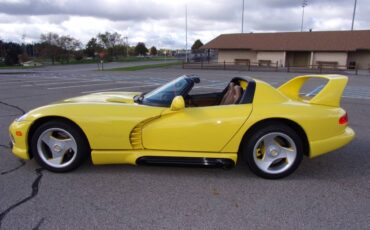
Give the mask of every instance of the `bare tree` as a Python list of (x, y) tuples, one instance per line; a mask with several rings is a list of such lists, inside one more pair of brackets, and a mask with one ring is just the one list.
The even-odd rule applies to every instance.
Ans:
[(52, 62), (53, 65), (58, 58), (59, 60), (62, 51), (60, 47), (58, 47), (59, 40), (59, 36), (58, 34), (49, 32), (50, 33), (45, 34), (41, 34), (40, 41), (41, 43), (39, 49), (40, 54), (45, 57), (50, 58)]
[(116, 32), (112, 33), (108, 32), (106, 32), (103, 34), (99, 33), (97, 36), (99, 42), (108, 52), (111, 56), (111, 57), (115, 57), (117, 60), (117, 49), (116, 49), (118, 45), (122, 45), (123, 43), (122, 35)]
[(72, 37), (67, 35), (68, 36), (62, 36), (57, 40), (58, 44), (57, 46), (63, 49), (62, 59), (67, 61), (68, 64), (70, 59), (70, 58), (73, 53), (78, 49), (81, 48), (81, 42), (78, 40)]
[(41, 47), (41, 53), (45, 56), (49, 58), (51, 58), (53, 64), (54, 64), (56, 60), (66, 61), (69, 62), (70, 58), (75, 51), (80, 48), (81, 48), (81, 42), (78, 40), (70, 36), (59, 36), (58, 34), (54, 33), (48, 33), (46, 34), (42, 34), (40, 39), (42, 44), (40, 47)]

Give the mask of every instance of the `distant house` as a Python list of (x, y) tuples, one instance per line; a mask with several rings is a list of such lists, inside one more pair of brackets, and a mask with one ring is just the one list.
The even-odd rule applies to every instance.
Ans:
[(236, 64), (251, 63), (267, 64), (272, 63), (277, 63), (281, 66), (313, 67), (323, 65), (329, 65), (341, 67), (347, 66), (351, 68), (355, 66), (362, 69), (370, 68), (370, 30), (364, 30), (360, 31), (331, 31), (309, 32), (289, 32), (267, 33), (224, 34), (217, 37), (202, 47), (204, 49), (214, 49), (218, 50), (218, 62), (231, 62)]

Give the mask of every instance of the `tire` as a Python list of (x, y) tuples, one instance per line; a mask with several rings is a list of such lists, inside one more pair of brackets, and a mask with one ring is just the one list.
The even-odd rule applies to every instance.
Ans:
[(88, 142), (82, 132), (76, 126), (64, 121), (57, 120), (53, 121), (50, 121), (43, 124), (38, 127), (31, 138), (30, 147), (32, 154), (37, 162), (44, 168), (50, 171), (59, 173), (71, 171), (80, 166), (90, 153)]
[(243, 158), (253, 173), (260, 177), (267, 179), (278, 179), (286, 177), (295, 171), (302, 161), (304, 150), (302, 140), (298, 134), (291, 128), (285, 124), (277, 123), (269, 123), (259, 128), (254, 130), (244, 138), (242, 153)]

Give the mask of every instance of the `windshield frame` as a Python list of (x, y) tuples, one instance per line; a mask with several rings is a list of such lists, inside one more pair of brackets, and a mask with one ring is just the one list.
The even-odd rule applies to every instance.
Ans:
[[(193, 78), (186, 75), (183, 75), (149, 92), (143, 94), (136, 98), (135, 101), (141, 104), (145, 105), (163, 107), (170, 107), (171, 104), (174, 97), (179, 96), (186, 97), (186, 95), (190, 92), (194, 85), (194, 80)], [(185, 84), (177, 93), (177, 89), (173, 90), (168, 90), (174, 87), (176, 83), (181, 82), (181, 81), (186, 83)], [(162, 100), (155, 97), (163, 97), (164, 94), (168, 94), (173, 91), (174, 95), (170, 95), (168, 99), (164, 99)], [(162, 96), (158, 96), (161, 95), (162, 93)]]

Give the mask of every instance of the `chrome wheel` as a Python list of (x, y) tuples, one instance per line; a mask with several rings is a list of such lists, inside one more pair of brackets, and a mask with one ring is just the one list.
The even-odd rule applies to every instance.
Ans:
[(285, 134), (280, 132), (272, 132), (260, 137), (254, 146), (253, 151), (253, 158), (254, 162), (259, 169), (264, 172), (270, 174), (278, 174), (286, 171), (293, 165), (296, 160), (297, 156), (297, 147), (295, 143), (292, 138)]
[(73, 163), (76, 157), (78, 149), (76, 141), (74, 137), (67, 131), (63, 129), (59, 128), (49, 128), (41, 133), (37, 141), (37, 152), (43, 162), (48, 165), (54, 168), (63, 168), (67, 167)]

